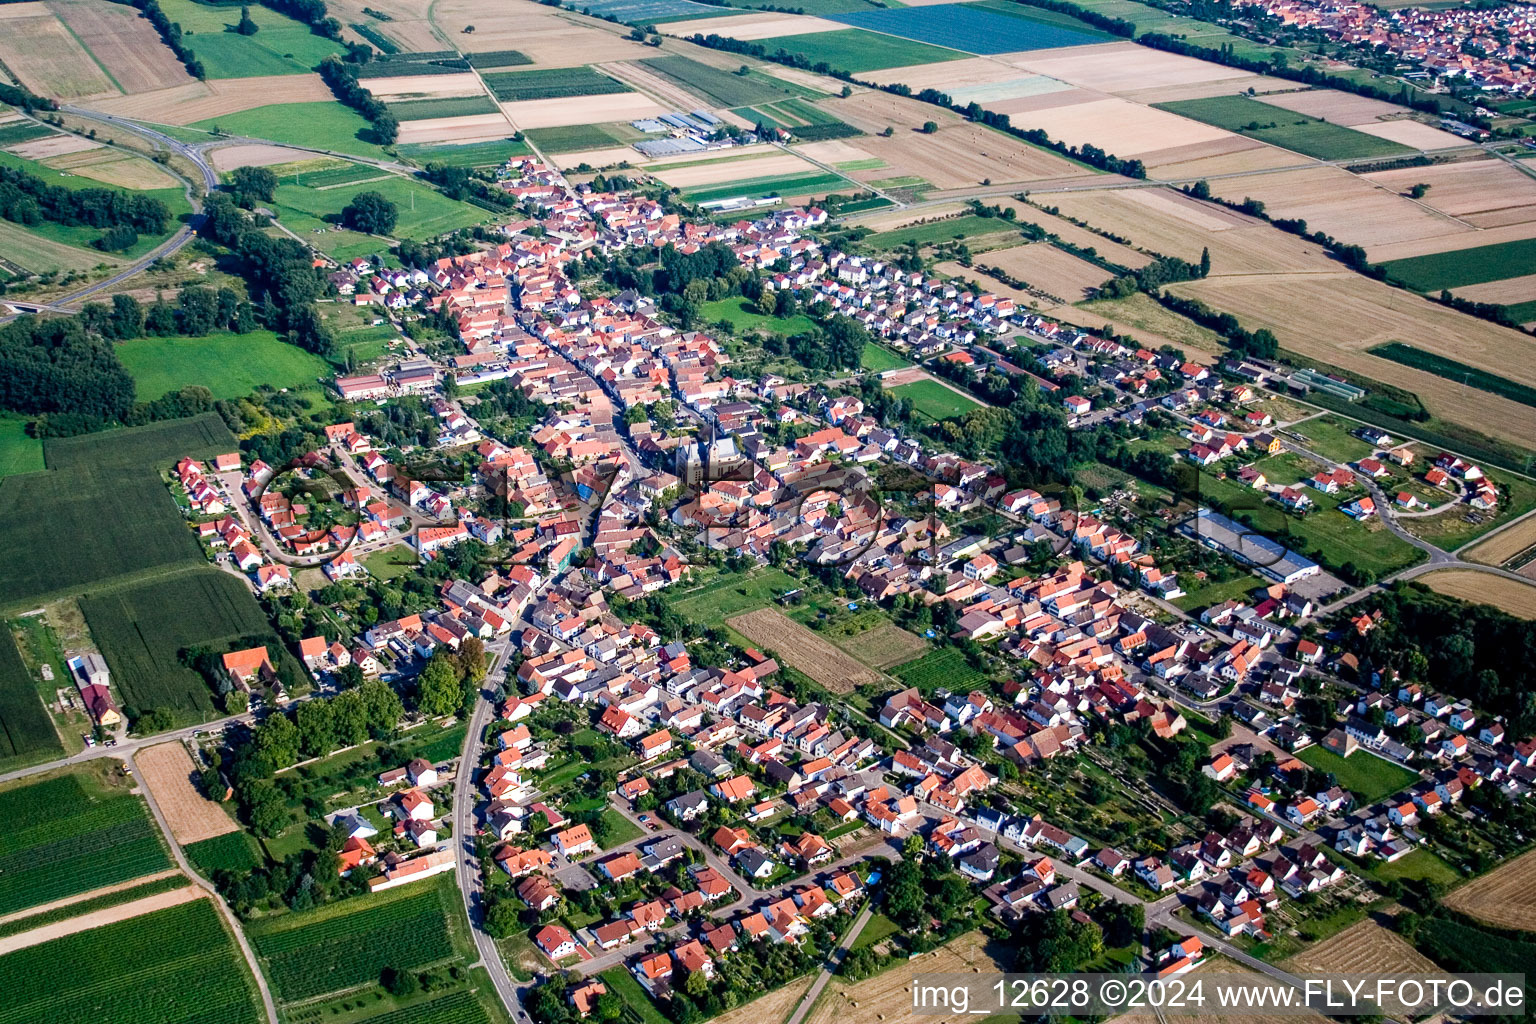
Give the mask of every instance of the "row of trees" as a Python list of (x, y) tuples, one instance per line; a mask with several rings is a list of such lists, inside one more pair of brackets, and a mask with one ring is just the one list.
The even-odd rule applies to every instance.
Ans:
[(206, 79), (206, 70), (195, 54), (183, 41), (183, 32), (179, 24), (168, 17), (160, 7), (157, 0), (112, 0), (139, 9), (155, 28), (165, 43), (182, 63), (189, 74), (200, 80)]
[(399, 122), (383, 102), (374, 97), (357, 79), (357, 64), (345, 62), (334, 55), (325, 58), (317, 68), (323, 80), (341, 102), (355, 110), (371, 123), (372, 141), (382, 145), (393, 144), (398, 137)]
[(124, 227), (136, 232), (162, 233), (171, 219), (169, 208), (159, 198), (118, 189), (96, 187), (77, 189), (54, 185), (18, 167), (0, 167), (0, 216), (22, 225), (34, 225), (46, 220), (67, 226), (85, 226), (97, 228)]
[(160, 297), (146, 309), (135, 297), (124, 294), (114, 295), (110, 305), (98, 302), (88, 303), (81, 311), (80, 318), (86, 329), (114, 342), (146, 336), (204, 336), (215, 331), (249, 332), (258, 326), (253, 306), (228, 287), (191, 286), (180, 290), (174, 303)]

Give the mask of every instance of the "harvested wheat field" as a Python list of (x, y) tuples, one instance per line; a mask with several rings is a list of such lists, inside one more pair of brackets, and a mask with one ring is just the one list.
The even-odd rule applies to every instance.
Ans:
[(160, 38), (156, 29), (132, 6), (100, 0), (48, 0), (48, 5), (63, 21), (74, 35), (105, 68), (126, 93), (133, 94), (188, 84), (195, 81)]
[(1400, 119), (1357, 126), (1355, 130), (1383, 139), (1423, 150), (1438, 150), (1464, 147), (1468, 144), (1466, 140), (1452, 134), (1411, 119)]
[(1112, 42), (1084, 46), (1027, 51), (998, 57), (1016, 66), (1063, 81), (1082, 88), (1110, 94), (1181, 86), (1216, 81), (1230, 83), (1230, 92), (1235, 93), (1259, 82), (1260, 75), (1142, 46), (1129, 42)]
[(1263, 76), (1256, 76), (1243, 80), (1223, 79), (1174, 85), (1167, 85), (1143, 89), (1123, 90), (1116, 93), (1122, 98), (1148, 105), (1194, 99), (1200, 99), (1233, 95), (1239, 91), (1246, 93), (1251, 89), (1254, 93), (1266, 96), (1270, 93), (1294, 89), (1295, 84), (1282, 79)]
[(877, 627), (853, 636), (837, 638), (837, 644), (849, 653), (874, 668), (884, 670), (918, 658), (930, 648), (927, 642), (920, 637), (890, 622), (886, 622)]
[(1305, 219), (1312, 230), (1320, 229), (1336, 237), (1368, 248), (1407, 240), (1469, 233), (1473, 228), (1450, 217), (1431, 210), (1336, 167), (1316, 166), (1297, 170), (1212, 181), (1211, 189), (1221, 197), (1240, 202), (1248, 196), (1264, 202), (1270, 216)]
[(604, 149), (549, 155), (548, 160), (561, 170), (569, 170), (584, 164), (594, 168), (605, 168), (636, 159), (636, 152), (628, 146), (617, 146)]
[[(1285, 1014), (1268, 1014), (1244, 1011), (1241, 1016), (1246, 1024), (1326, 1024), (1329, 1019), (1317, 1013)], [(1185, 979), (1196, 976), (1231, 975), (1257, 976), (1257, 973), (1219, 955), (1208, 957), (1191, 972), (1184, 975)], [(1192, 1014), (1181, 1012), (1178, 1016), (1180, 1024), (1230, 1024), (1232, 1010), (1217, 1009), (1209, 1014)], [(1109, 1018), (1108, 1024), (1160, 1024), (1164, 1016), (1154, 1011), (1125, 1014)]]
[(875, 211), (871, 213), (855, 215), (849, 218), (849, 225), (867, 228), (876, 233), (894, 230), (916, 223), (948, 218), (967, 211), (969, 207), (964, 203), (957, 201), (914, 210), (908, 209)]
[(1457, 888), (1442, 898), (1443, 903), (1455, 910), (1497, 926), (1527, 931), (1536, 912), (1536, 851), (1530, 851), (1504, 864), (1493, 871)]
[(1408, 109), (1392, 103), (1331, 89), (1304, 89), (1295, 91), (1268, 95), (1263, 102), (1344, 126), (1355, 126), (1408, 114)]
[(655, 117), (670, 111), (643, 93), (627, 92), (606, 95), (529, 100), (502, 103), (501, 107), (519, 129), (541, 128), (623, 121)]
[(875, 159), (872, 154), (853, 143), (839, 140), (803, 144), (795, 147), (795, 151), (812, 160), (835, 166), (847, 163), (864, 163)]
[(156, 123), (185, 125), (271, 104), (334, 101), (334, 96), (317, 74), (307, 75), (285, 75), (198, 82), (161, 91), (108, 99), (93, 103), (93, 108), (109, 113)]
[(34, 92), (51, 98), (64, 99), (116, 95), (120, 92), (61, 20), (42, 2), (28, 2), (0, 6), (0, 60), (19, 81)]
[(747, 160), (732, 160), (720, 163), (709, 162), (690, 166), (664, 167), (648, 167), (648, 172), (669, 186), (681, 188), (690, 188), (766, 177), (816, 172), (817, 168), (807, 160), (789, 153), (775, 152)]
[(1474, 301), (1507, 304), (1536, 301), (1536, 275), (1526, 275), (1512, 278), (1452, 289), (1455, 295)]
[(1120, 299), (1094, 301), (1076, 308), (1059, 310), (1059, 315), (1077, 326), (1096, 329), (1110, 326), (1119, 334), (1129, 334), (1148, 349), (1155, 350), (1166, 344), (1198, 356), (1212, 358), (1219, 356), (1226, 348), (1220, 336), (1169, 310), (1143, 292)]
[(763, 608), (728, 619), (726, 624), (755, 644), (771, 649), (791, 665), (834, 692), (845, 693), (867, 683), (878, 682), (882, 677), (808, 628), (788, 618), (775, 609)]
[(107, 184), (134, 190), (174, 188), (181, 184), (174, 176), (152, 161), (123, 150), (102, 147), (50, 158), (44, 162), (49, 166)]
[(8, 147), (7, 151), (26, 159), (42, 161), (52, 158), (99, 148), (101, 144), (79, 136), (67, 134), (58, 134)]
[(812, 984), (813, 976), (807, 976), (790, 982), (775, 990), (752, 1001), (711, 1019), (710, 1024), (776, 1024), (786, 1018)]
[(1451, 216), (1466, 219), (1475, 215), (1494, 213), (1513, 214), (1523, 221), (1536, 220), (1536, 181), (1502, 160), (1482, 159), (1380, 172), (1364, 176), (1370, 181), (1396, 192), (1405, 193), (1416, 184), (1423, 183), (1432, 187), (1419, 202)]
[(1421, 954), (1396, 933), (1368, 918), (1359, 922), (1285, 962), (1286, 969), (1292, 972), (1354, 974), (1428, 974), (1438, 972), (1439, 968), (1433, 961)]
[(1275, 169), (1285, 167), (1306, 167), (1313, 163), (1310, 158), (1252, 140), (1240, 139), (1244, 146), (1224, 141), (1171, 148), (1144, 157), (1149, 176), (1172, 181), (1190, 181), (1216, 176)]
[(1047, 242), (1037, 242), (984, 253), (979, 260), (1025, 282), (1030, 286), (1057, 297), (1070, 304), (1089, 298), (1112, 274)]
[(1286, 349), (1414, 392), (1435, 415), (1523, 445), (1536, 435), (1536, 409), (1368, 354), (1364, 349), (1390, 341), (1400, 341), (1536, 387), (1536, 338), (1468, 316), (1386, 285), (1345, 271), (1222, 277), (1215, 273), (1207, 280), (1172, 286), (1176, 293), (1200, 299), (1235, 316), (1248, 328), (1269, 327)]
[(285, 148), (281, 146), (260, 144), (237, 144), (213, 149), (210, 154), (216, 170), (226, 171), (243, 166), (270, 166), (311, 159), (312, 155), (304, 151)]
[(1170, 113), (1116, 98), (1107, 97), (1067, 106), (1010, 114), (1014, 126), (1025, 129), (1043, 129), (1052, 138), (1074, 146), (1095, 145), (1127, 158), (1208, 142), (1225, 141), (1237, 149), (1244, 140), (1230, 132)]
[[(454, 46), (467, 46), (474, 36), (463, 37), (461, 41), (450, 43), (430, 23), (431, 0), (328, 0), (329, 11), (344, 24), (344, 37), (350, 41), (369, 42), (349, 28), (351, 24), (363, 24), (395, 41), (403, 52), (423, 52), (438, 51)], [(390, 16), (390, 21), (382, 22), (364, 13), (364, 7), (370, 7)]]
[(1460, 554), (1463, 559), (1489, 565), (1500, 565), (1536, 546), (1536, 517), (1529, 517), (1478, 543)]
[(142, 749), (133, 757), (140, 779), (147, 786), (178, 844), (185, 845), (236, 831), (238, 826), (231, 816), (217, 803), (204, 796), (192, 782), (197, 770), (184, 746), (178, 742), (170, 742)]
[(1098, 255), (1118, 265), (1133, 269), (1138, 269), (1152, 262), (1152, 256), (1094, 233), (1060, 217), (1054, 216), (1027, 203), (1009, 198), (998, 201), (996, 205), (1015, 211), (1015, 222), (1034, 224), (1075, 246), (1094, 249)]
[[(827, 95), (839, 94), (843, 85), (841, 81), (811, 72), (774, 63), (764, 63), (756, 66), (755, 70)], [(686, 46), (687, 55), (706, 63), (713, 63), (721, 67), (720, 58), (731, 56), (691, 45)], [(714, 62), (707, 59), (710, 54), (715, 56)]]
[(841, 23), (815, 17), (767, 12), (665, 23), (657, 28), (663, 33), (680, 38), (686, 38), (695, 34), (714, 35), (746, 41), (785, 36), (840, 30), (849, 27)]
[(370, 94), (384, 102), (390, 102), (407, 98), (430, 98), (476, 96), (484, 94), (484, 88), (476, 74), (466, 72), (462, 74), (422, 75), (406, 75), (393, 77), (363, 79), (362, 83)]
[(1006, 965), (989, 954), (985, 948), (985, 936), (972, 931), (929, 953), (923, 954), (902, 965), (890, 968), (872, 978), (850, 985), (834, 978), (805, 1019), (805, 1024), (838, 1024), (857, 1021), (863, 1024), (936, 1024), (937, 1019), (931, 1014), (913, 1013), (911, 983), (915, 974), (971, 974), (978, 971), (985, 975), (1003, 971)]
[[(433, 21), (443, 34), (465, 46), (472, 41), (475, 52), (491, 52), (510, 49), (522, 52), (538, 66), (570, 66), (578, 64), (638, 59), (656, 55), (656, 50), (626, 39), (628, 27), (606, 23), (527, 0), (508, 0), (489, 6), (481, 0), (441, 0), (431, 8)], [(472, 24), (476, 30), (468, 36), (462, 30)]]
[[(493, 113), (401, 122), (398, 140), (400, 144), (428, 143), (455, 143), (508, 137), (512, 129), (506, 116)], [(518, 128), (537, 127), (542, 125), (518, 124)]]
[(692, 110), (707, 109), (713, 104), (644, 66), (633, 62), (613, 62), (595, 66), (596, 69), (640, 91), (677, 110)]
[[(1430, 573), (1416, 579), (1436, 592), (1476, 604), (1489, 604), (1515, 617), (1536, 620), (1536, 583), (1523, 583), (1507, 578), (1467, 569), (1457, 570), (1452, 569)], [(1526, 927), (1526, 925), (1498, 921), (1495, 916), (1501, 912), (1496, 909), (1491, 913), (1482, 913), (1475, 915), (1497, 923), (1507, 923), (1512, 927)], [(1488, 894), (1482, 894), (1491, 908), (1504, 905), (1504, 898), (1487, 899)], [(1523, 920), (1529, 922), (1531, 907), (1522, 908)], [(1531, 888), (1532, 879), (1525, 878), (1523, 884)], [(1469, 905), (1458, 908), (1473, 913)]]
[(1481, 229), (1474, 232), (1424, 238), (1371, 247), (1369, 251), (1370, 259), (1375, 263), (1429, 254), (1528, 239), (1532, 236), (1532, 228), (1527, 224), (1512, 224)]
[(971, 89), (983, 87), (987, 85), (1040, 77), (1023, 73), (1018, 67), (994, 58), (977, 56), (950, 61), (873, 70), (860, 74), (860, 79), (883, 85), (898, 83), (908, 85), (914, 93), (926, 88), (940, 89), (955, 97)]

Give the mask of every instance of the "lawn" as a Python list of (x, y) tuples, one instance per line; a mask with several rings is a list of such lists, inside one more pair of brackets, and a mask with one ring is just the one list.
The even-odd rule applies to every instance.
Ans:
[(199, 899), (152, 913), (59, 938), (0, 957), (0, 987), (7, 995), (0, 1003), (0, 1024), (65, 1024), (108, 1017), (115, 1021), (160, 1024), (258, 1024), (265, 1020), (253, 981), (218, 911), (208, 899)]
[(312, 149), (379, 158), (388, 156), (382, 148), (362, 134), (371, 130), (370, 123), (352, 110), (332, 100), (268, 105), (205, 120), (192, 126), (210, 131), (217, 129), (226, 134), (256, 138)]
[(251, 394), (258, 385), (298, 389), (316, 388), (318, 379), (331, 377), (331, 367), (317, 356), (279, 339), (274, 332), (262, 330), (240, 335), (220, 332), (203, 337), (158, 337), (137, 339), (119, 344), (115, 351), (134, 378), (140, 400), (151, 400), (191, 384), (209, 388), (216, 399), (232, 399)]
[(606, 808), (600, 816), (610, 831), (603, 845), (603, 849), (611, 849), (640, 838), (644, 834), (641, 829), (614, 809)]
[(872, 342), (865, 344), (861, 352), (860, 365), (865, 370), (873, 372), (882, 372), (887, 370), (904, 368), (912, 365), (908, 360), (889, 349)]
[(902, 929), (898, 924), (884, 914), (876, 913), (871, 917), (852, 944), (852, 949), (862, 949), (876, 944), (889, 937), (900, 933)]
[(401, 544), (373, 552), (364, 557), (363, 564), (370, 574), (381, 580), (387, 581), (413, 572), (421, 565), (414, 549)]
[(598, 976), (612, 992), (620, 996), (624, 1002), (639, 1018), (640, 1024), (669, 1024), (668, 1018), (662, 1014), (631, 973), (623, 965), (601, 972)]
[(1320, 159), (1328, 160), (1407, 155), (1415, 151), (1406, 146), (1242, 96), (1221, 96), (1153, 104), (1159, 109), (1219, 127), (1280, 147)]
[(246, 36), (227, 30), (239, 21), (241, 8), (233, 5), (217, 6), (185, 0), (161, 0), (160, 6), (168, 18), (181, 26), (184, 42), (204, 65), (208, 79), (221, 79), (305, 73), (310, 71), (329, 55), (345, 52), (344, 44), (313, 34), (308, 26), (264, 6), (250, 5), (247, 10), (259, 29), (255, 35)]
[(735, 107), (776, 101), (799, 95), (808, 96), (817, 94), (757, 70), (742, 75), (682, 56), (673, 55), (643, 59), (640, 63), (658, 74), (698, 93), (722, 107)]
[(1175, 599), (1172, 603), (1181, 610), (1190, 611), (1220, 604), (1231, 599), (1244, 599), (1253, 590), (1261, 585), (1261, 581), (1251, 574), (1244, 574), (1222, 582), (1198, 582), (1188, 573), (1181, 573), (1178, 578), (1186, 590), (1185, 596)]
[(1020, 230), (1016, 224), (999, 218), (966, 215), (958, 217), (928, 222), (870, 235), (862, 240), (862, 244), (878, 250), (890, 250), (914, 244), (931, 245), (985, 235), (1008, 233), (1019, 234)]
[(933, 420), (940, 420), (958, 416), (982, 407), (979, 403), (934, 380), (921, 380), (889, 389), (892, 395), (909, 402), (912, 410)]
[(1339, 785), (1355, 794), (1361, 804), (1371, 803), (1398, 792), (1417, 780), (1418, 776), (1407, 769), (1362, 750), (1357, 750), (1346, 759), (1315, 744), (1298, 752), (1296, 756), (1313, 768), (1333, 775)]
[(630, 92), (631, 88), (623, 83), (586, 66), (549, 68), (521, 71), (486, 73), (483, 78), (497, 100), (508, 102), (527, 100), (592, 96)]
[(48, 596), (76, 592), (87, 586), (180, 563), (205, 564), (204, 554), (171, 500), (159, 473), (182, 457), (203, 458), (234, 450), (238, 444), (219, 415), (210, 415), (43, 442), (49, 472), (0, 479), (0, 607), (31, 608)]
[[(1306, 439), (1304, 446), (1310, 450), (1338, 462), (1353, 462), (1372, 454), (1377, 449), (1373, 446), (1349, 432), (1357, 425), (1328, 416), (1320, 416), (1291, 426), (1290, 430)], [(1310, 462), (1308, 467), (1314, 472), (1322, 467)]]
[(977, 54), (993, 54), (1099, 43), (1116, 38), (1084, 23), (1065, 17), (1034, 17), (1034, 12), (1014, 5), (941, 4), (929, 6), (901, 7), (831, 15), (829, 19), (856, 27)]
[(764, 315), (756, 310), (753, 303), (739, 297), (729, 297), (702, 304), (700, 311), (703, 318), (709, 322), (727, 321), (737, 333), (761, 331), (792, 336), (807, 333), (816, 327), (815, 322), (803, 314), (785, 318)]
[(557, 154), (607, 148), (631, 143), (646, 136), (625, 122), (563, 126), (529, 130), (524, 134), (529, 143), (543, 152)]
[(770, 53), (783, 52), (802, 55), (814, 65), (824, 63), (834, 70), (852, 73), (962, 59), (967, 55), (961, 51), (854, 28), (840, 30), (767, 38), (756, 41)]
[(159, 834), (142, 799), (132, 795), (120, 777), (113, 786), (93, 769), (80, 769), (0, 792), (0, 813), (8, 825), (0, 841), (0, 916), (172, 867)]
[(205, 567), (107, 591), (94, 592), (80, 599), (80, 608), (127, 705), (142, 711), (154, 708), (168, 709), (182, 724), (203, 721), (215, 715), (210, 682), (188, 663), (185, 651), (198, 650), (218, 654), (265, 644), (290, 691), (306, 678), (291, 654), (287, 652), (242, 579)]
[(1429, 849), (1420, 848), (1412, 851), (1397, 861), (1375, 865), (1371, 871), (1372, 876), (1384, 882), (1395, 879), (1417, 880), (1422, 879), (1436, 881), (1447, 888), (1462, 881), (1464, 877)]
[(662, 598), (680, 615), (706, 625), (722, 625), (725, 619), (750, 610), (771, 605), (779, 594), (801, 588), (801, 584), (781, 570), (773, 569), (740, 575), (726, 575), (693, 590), (679, 591), (675, 588), (664, 593)]
[(480, 223), (490, 216), (485, 210), (470, 204), (451, 199), (425, 184), (402, 177), (391, 177), (384, 180), (340, 188), (323, 189), (287, 184), (278, 186), (275, 204), (281, 223), (298, 234), (329, 230), (330, 223), (325, 218), (338, 216), (356, 194), (367, 191), (379, 194), (396, 205), (398, 216), (394, 237), (426, 239)]
[(27, 420), (18, 416), (0, 415), (0, 477), (42, 471), (45, 467), (42, 441), (26, 434)]

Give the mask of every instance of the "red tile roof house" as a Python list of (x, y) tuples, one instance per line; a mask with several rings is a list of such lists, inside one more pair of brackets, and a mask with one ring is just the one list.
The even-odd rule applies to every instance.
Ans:
[(575, 954), (577, 950), (577, 945), (569, 930), (559, 925), (546, 925), (535, 934), (535, 942), (539, 947), (551, 960), (556, 961)]
[(584, 825), (578, 825), (573, 828), (559, 833), (554, 836), (553, 841), (560, 853), (567, 857), (573, 857), (579, 854), (596, 850), (597, 846), (588, 827)]

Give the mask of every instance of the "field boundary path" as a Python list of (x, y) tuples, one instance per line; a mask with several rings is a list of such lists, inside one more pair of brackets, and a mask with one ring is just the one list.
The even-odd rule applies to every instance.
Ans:
[(199, 899), (208, 898), (210, 894), (190, 881), (185, 887), (145, 897), (137, 900), (59, 921), (42, 924), (31, 930), (0, 938), (0, 957), (11, 953), (73, 934), (120, 922)]
[(174, 867), (165, 870), (137, 877), (118, 883), (91, 890), (0, 916), (0, 925), (36, 916), (128, 889), (134, 888), (182, 873)]
[[(232, 910), (210, 882), (202, 877), (188, 862), (180, 846), (175, 840), (168, 823), (148, 786), (140, 784), (139, 788), (178, 865), (197, 887), (203, 890), (219, 909), (231, 931), (253, 977), (263, 1004), (268, 1024), (279, 1024), (277, 1009), (266, 979), (244, 931)], [(136, 772), (137, 766), (134, 760), (135, 751), (128, 755), (126, 765)]]
[(873, 915), (873, 904), (867, 900), (858, 916), (843, 938), (830, 953), (819, 974), (787, 1020), (785, 1024), (800, 1024), (812, 1008), (832, 977), (832, 973), (842, 961), (853, 943)]

